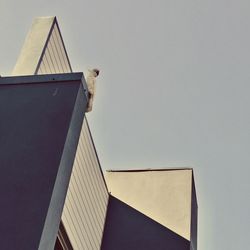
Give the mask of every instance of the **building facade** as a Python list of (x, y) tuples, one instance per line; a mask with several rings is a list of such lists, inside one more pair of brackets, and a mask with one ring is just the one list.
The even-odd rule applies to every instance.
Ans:
[(110, 195), (106, 223), (102, 245), (102, 249), (106, 250), (125, 249), (160, 249), (170, 249), (174, 250), (183, 249), (197, 249), (197, 207), (193, 174), (193, 169), (185, 168), (187, 169), (161, 169), (110, 171), (106, 172), (105, 175)]
[[(192, 169), (172, 169), (125, 171), (108, 171), (104, 177), (95, 148), (88, 123), (85, 116), (79, 134), (79, 138), (70, 179), (61, 216), (61, 220), (56, 239), (52, 239), (55, 243), (54, 249), (95, 250), (149, 250), (154, 249), (187, 250), (197, 250), (197, 203)], [(13, 76), (30, 75), (39, 75), (69, 73), (73, 72), (56, 17), (43, 17), (35, 19), (33, 23), (12, 73)]]

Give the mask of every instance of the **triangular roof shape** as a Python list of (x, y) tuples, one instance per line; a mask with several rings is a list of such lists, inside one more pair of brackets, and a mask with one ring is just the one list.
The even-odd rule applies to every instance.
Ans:
[(110, 194), (125, 203), (166, 227), (176, 233), (188, 240), (191, 238), (191, 213), (193, 174), (193, 170), (190, 168), (183, 168), (181, 169), (148, 169), (108, 171), (105, 173), (105, 177)]
[(39, 17), (35, 18), (33, 22), (30, 30), (26, 38), (22, 49), (15, 66), (12, 72), (12, 75), (29, 75), (33, 74), (54, 73), (63, 73), (72, 72), (71, 66), (59, 27), (57, 20), (55, 16), (49, 17)]

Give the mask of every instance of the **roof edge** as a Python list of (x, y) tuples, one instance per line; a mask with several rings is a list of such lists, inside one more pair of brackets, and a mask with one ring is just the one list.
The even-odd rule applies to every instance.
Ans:
[(179, 168), (158, 168), (152, 169), (154, 168), (140, 169), (127, 169), (111, 170), (113, 169), (109, 170), (105, 170), (105, 172), (139, 172), (156, 171), (167, 171), (184, 170), (190, 170), (194, 171), (193, 168), (189, 167), (181, 167)]

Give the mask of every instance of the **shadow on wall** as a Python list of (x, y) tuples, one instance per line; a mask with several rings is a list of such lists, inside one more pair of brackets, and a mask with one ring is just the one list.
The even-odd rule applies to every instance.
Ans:
[(190, 250), (190, 242), (181, 236), (177, 234), (153, 220), (121, 201), (111, 195), (109, 199), (108, 209), (104, 231), (102, 243), (101, 250), (171, 250)]

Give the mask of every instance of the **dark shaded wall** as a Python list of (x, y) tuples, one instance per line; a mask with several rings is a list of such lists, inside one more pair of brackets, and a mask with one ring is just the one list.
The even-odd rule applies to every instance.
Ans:
[(114, 197), (110, 195), (107, 214), (106, 221), (102, 243), (101, 250), (190, 250), (190, 242), (182, 237), (136, 210)]
[(40, 83), (18, 84), (0, 84), (0, 182), (0, 195), (1, 199), (0, 214), (0, 249), (8, 250), (19, 249), (31, 250), (38, 249), (53, 249), (55, 242), (70, 176), (87, 101), (84, 94), (81, 80), (75, 81), (53, 82), (54, 76), (50, 82), (41, 82), (42, 77), (33, 76), (34, 81), (40, 78)]
[(192, 192), (191, 209), (191, 246), (190, 250), (197, 250), (197, 232), (198, 214), (198, 209), (196, 193), (194, 179), (193, 175), (192, 177)]

